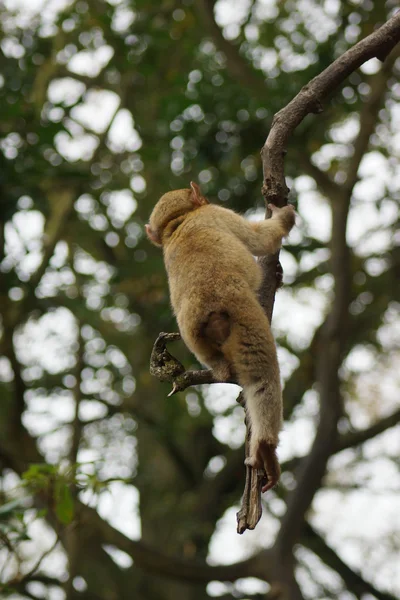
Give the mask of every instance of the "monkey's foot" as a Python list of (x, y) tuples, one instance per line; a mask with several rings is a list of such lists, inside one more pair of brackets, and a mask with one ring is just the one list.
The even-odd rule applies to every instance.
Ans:
[(268, 443), (264, 440), (260, 440), (254, 444), (254, 452), (245, 460), (245, 464), (257, 469), (263, 469), (265, 473), (267, 481), (262, 488), (263, 493), (275, 486), (279, 480), (280, 474), (280, 468), (276, 453), (276, 445)]

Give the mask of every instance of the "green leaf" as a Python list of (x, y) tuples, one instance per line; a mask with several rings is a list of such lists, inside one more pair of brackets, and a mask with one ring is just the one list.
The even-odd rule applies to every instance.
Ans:
[(70, 490), (67, 484), (62, 481), (58, 481), (55, 488), (55, 512), (58, 519), (61, 523), (65, 525), (70, 524), (74, 517), (74, 501)]
[(22, 508), (25, 500), (24, 498), (20, 498), (11, 501), (1, 506), (0, 507), (0, 519), (5, 519), (10, 517), (17, 507), (18, 508)]

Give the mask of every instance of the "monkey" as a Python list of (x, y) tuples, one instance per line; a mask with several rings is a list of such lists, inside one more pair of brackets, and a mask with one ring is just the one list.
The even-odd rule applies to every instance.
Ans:
[(295, 222), (295, 211), (290, 205), (279, 208), (270, 204), (272, 218), (259, 222), (250, 222), (234, 211), (209, 202), (196, 183), (190, 182), (190, 188), (171, 191), (163, 195), (153, 209), (145, 232), (153, 244), (162, 248), (168, 277), (171, 303), (183, 341), (201, 363), (210, 368), (218, 381), (225, 382), (237, 381), (243, 389), (250, 426), (250, 447), (246, 464), (265, 471), (266, 481), (262, 488), (263, 493), (271, 488), (279, 481), (280, 469), (276, 453), (278, 437), (282, 424), (282, 394), (276, 349), (269, 322), (258, 300), (258, 293), (262, 278), (261, 268), (254, 257), (278, 252), (284, 236), (288, 235)]

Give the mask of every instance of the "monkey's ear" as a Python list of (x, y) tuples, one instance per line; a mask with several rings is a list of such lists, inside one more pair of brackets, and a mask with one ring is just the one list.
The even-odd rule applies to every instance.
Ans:
[(194, 204), (198, 206), (202, 206), (208, 204), (209, 204), (209, 202), (202, 194), (200, 188), (198, 184), (192, 181), (191, 180), (190, 185), (192, 192), (192, 200)]
[(162, 246), (161, 241), (159, 236), (157, 232), (154, 232), (151, 228), (149, 224), (146, 224), (145, 227), (146, 233), (150, 241), (157, 246)]

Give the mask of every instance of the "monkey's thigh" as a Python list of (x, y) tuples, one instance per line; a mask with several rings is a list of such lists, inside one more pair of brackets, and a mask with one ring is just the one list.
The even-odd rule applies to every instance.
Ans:
[(231, 332), (231, 320), (229, 314), (224, 311), (212, 311), (191, 327), (186, 328), (186, 332), (189, 336), (187, 343), (199, 360), (213, 370), (215, 377), (221, 381), (229, 381), (234, 378), (234, 374), (232, 366), (226, 359), (222, 349), (224, 344), (229, 337)]
[(232, 302), (227, 308), (231, 317), (231, 333), (222, 346), (223, 353), (228, 363), (232, 364), (234, 370), (241, 385), (248, 385), (268, 379), (278, 386), (280, 381), (275, 343), (270, 328), (269, 322), (256, 296), (249, 289), (248, 293), (244, 293), (237, 296), (231, 295)]

